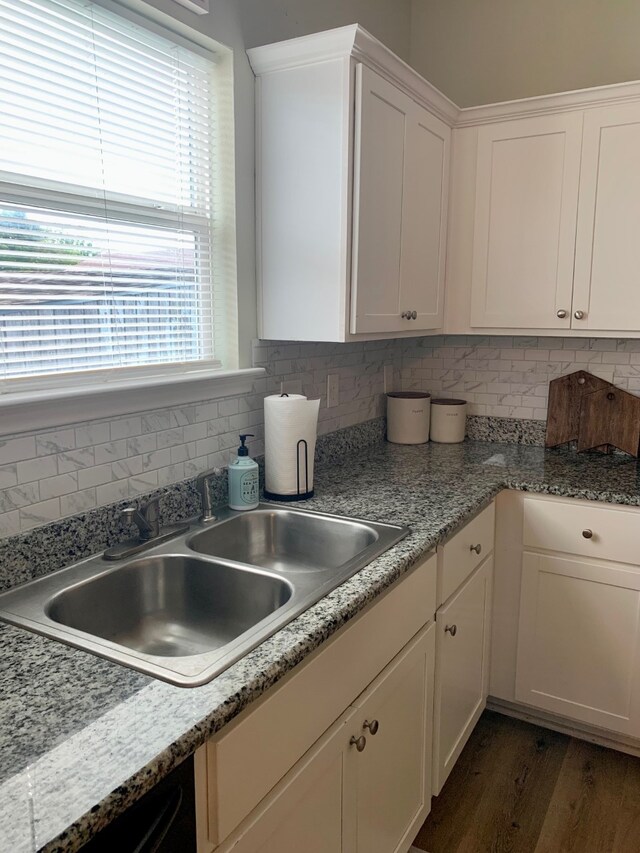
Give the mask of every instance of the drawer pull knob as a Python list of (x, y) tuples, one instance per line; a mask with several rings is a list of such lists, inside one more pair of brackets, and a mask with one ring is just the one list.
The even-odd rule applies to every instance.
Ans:
[(375, 719), (371, 721), (366, 720), (363, 724), (363, 729), (368, 729), (373, 736), (378, 732), (379, 728), (379, 720)]
[(474, 552), (478, 555), (480, 555), (482, 550), (482, 547), (480, 543), (479, 544), (470, 546), (470, 552)]
[(452, 637), (456, 636), (457, 630), (457, 625), (453, 625), (449, 626), (445, 626), (445, 633), (449, 632)]
[(593, 536), (593, 531), (590, 529), (584, 529), (582, 532), (582, 536), (586, 539), (591, 539)]
[(366, 739), (364, 735), (358, 737), (352, 736), (349, 742), (351, 745), (355, 745), (357, 751), (361, 752), (365, 749), (366, 745)]
[(580, 320), (584, 319), (585, 315), (585, 312), (581, 310), (575, 310), (574, 315), (575, 319)]

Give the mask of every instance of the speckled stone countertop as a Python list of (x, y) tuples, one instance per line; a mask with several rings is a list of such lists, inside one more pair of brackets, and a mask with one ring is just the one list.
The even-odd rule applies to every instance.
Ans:
[(136, 799), (365, 606), (427, 552), (452, 533), (505, 487), (614, 503), (640, 505), (639, 466), (623, 456), (605, 457), (508, 444), (468, 442), (461, 445), (431, 445), (410, 447), (382, 444), (360, 455), (345, 457), (343, 464), (322, 467), (316, 472), (316, 497), (303, 507), (410, 526), (411, 534), (210, 683), (193, 689), (175, 687), (85, 653), (6, 625), (0, 625), (0, 852), (75, 851), (92, 835)]

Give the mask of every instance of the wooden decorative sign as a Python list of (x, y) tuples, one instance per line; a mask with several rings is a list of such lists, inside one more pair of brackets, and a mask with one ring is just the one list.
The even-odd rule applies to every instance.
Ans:
[(633, 395), (585, 371), (578, 371), (552, 381), (549, 386), (548, 415), (545, 447), (553, 447), (576, 440), (578, 451), (597, 449), (607, 452), (614, 447), (635, 457), (639, 456), (640, 440), (640, 398)]
[(598, 447), (605, 443), (637, 457), (640, 444), (640, 399), (625, 391), (612, 386), (608, 389), (601, 389), (582, 398), (577, 450), (582, 451)]
[(547, 424), (546, 433), (546, 447), (553, 447), (572, 441), (577, 441), (579, 432), (581, 402), (584, 395), (603, 389), (608, 389), (612, 387), (610, 383), (585, 371), (578, 371), (551, 381), (549, 387)]

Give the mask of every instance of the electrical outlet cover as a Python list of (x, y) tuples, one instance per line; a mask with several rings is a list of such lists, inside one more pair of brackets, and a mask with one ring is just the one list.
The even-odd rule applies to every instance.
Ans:
[(385, 364), (383, 368), (383, 384), (385, 393), (391, 392), (395, 389), (393, 387), (394, 381), (394, 372), (393, 365), (389, 364)]
[(331, 408), (339, 405), (339, 374), (329, 374), (327, 378), (327, 408)]

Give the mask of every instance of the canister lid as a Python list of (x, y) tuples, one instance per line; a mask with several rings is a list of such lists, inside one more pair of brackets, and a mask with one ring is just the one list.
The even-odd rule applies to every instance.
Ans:
[(453, 406), (466, 405), (467, 401), (462, 399), (434, 398), (432, 401), (432, 405), (444, 405)]
[(402, 391), (398, 392), (389, 392), (385, 395), (390, 398), (413, 399), (423, 399), (430, 398), (431, 394), (426, 392), (408, 391)]

